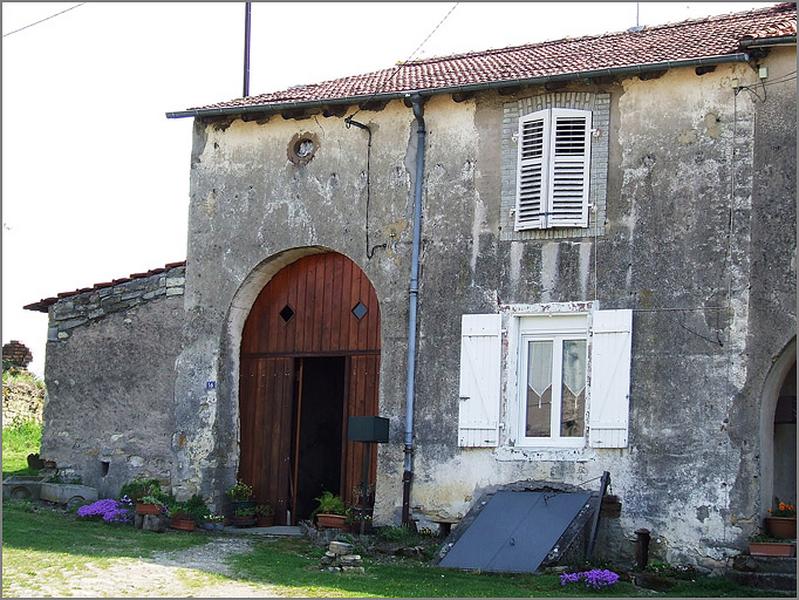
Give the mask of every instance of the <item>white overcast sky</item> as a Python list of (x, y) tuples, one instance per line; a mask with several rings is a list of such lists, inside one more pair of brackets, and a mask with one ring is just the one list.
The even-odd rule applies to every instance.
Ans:
[[(43, 373), (47, 315), (22, 310), (23, 304), (186, 258), (191, 119), (167, 120), (163, 113), (241, 96), (244, 3), (91, 3), (2, 39), (2, 343), (17, 338), (33, 350), (33, 371)], [(450, 3), (252, 3), (251, 94), (393, 66), (408, 57), (454, 4)], [(459, 5), (416, 57), (445, 54), (626, 29), (636, 24), (636, 3), (500, 3), (464, 2)], [(640, 24), (650, 25), (774, 4), (741, 2), (695, 3), (640, 3)], [(2, 2), (2, 30), (5, 34), (77, 3)]]

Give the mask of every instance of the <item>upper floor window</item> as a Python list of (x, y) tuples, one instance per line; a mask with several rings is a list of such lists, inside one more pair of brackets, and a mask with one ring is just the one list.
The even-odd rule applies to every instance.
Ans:
[(588, 227), (592, 115), (591, 111), (565, 108), (547, 108), (520, 117), (518, 129), (518, 156), (515, 215), (515, 231), (561, 227)]

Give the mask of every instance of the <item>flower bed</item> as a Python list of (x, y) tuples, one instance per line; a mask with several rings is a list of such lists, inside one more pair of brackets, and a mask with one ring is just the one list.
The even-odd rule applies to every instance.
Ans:
[(81, 506), (77, 511), (77, 516), (81, 518), (100, 518), (107, 523), (128, 523), (132, 520), (132, 516), (129, 504), (113, 499), (102, 499), (87, 505)]
[(597, 590), (602, 590), (610, 587), (616, 584), (619, 580), (619, 575), (612, 571), (605, 569), (593, 569), (589, 571), (570, 573), (564, 573), (560, 575), (560, 580), (561, 586), (565, 586), (582, 582), (586, 588)]

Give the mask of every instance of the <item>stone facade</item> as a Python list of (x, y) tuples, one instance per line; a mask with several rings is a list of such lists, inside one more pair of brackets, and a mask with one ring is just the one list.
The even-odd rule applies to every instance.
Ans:
[(56, 462), (60, 470), (77, 472), (85, 484), (97, 488), (102, 496), (116, 495), (123, 484), (138, 475), (160, 477), (169, 485), (174, 461), (171, 448), (175, 429), (174, 414), (174, 362), (179, 350), (183, 318), (184, 267), (175, 267), (162, 273), (88, 291), (61, 299), (50, 307), (45, 379), (47, 386), (41, 456)]
[[(538, 480), (577, 486), (608, 471), (623, 507), (619, 519), (603, 529), (604, 546), (624, 555), (637, 528), (652, 529), (656, 557), (719, 566), (742, 549), (768, 507), (756, 475), (763, 472), (762, 393), (771, 365), (791, 344), (795, 329), (795, 91), (791, 82), (769, 87), (766, 100), (736, 87), (758, 85), (757, 73), (749, 65), (730, 63), (712, 69), (672, 68), (658, 78), (629, 77), (602, 82), (572, 82), (554, 95), (541, 86), (522, 88), (511, 97), (486, 90), (461, 103), (441, 94), (425, 101), (427, 137), (423, 209), (412, 511), (419, 520), (463, 516), (484, 490), (515, 481)], [(417, 137), (412, 112), (394, 100), (379, 111), (360, 111), (357, 118), (372, 130), (371, 170), (367, 177), (367, 135), (360, 129), (345, 127), (344, 116), (194, 121), (187, 267), (182, 271), (61, 300), (52, 307), (47, 377), (50, 396), (43, 454), (85, 470), (84, 481), (102, 484), (102, 461), (111, 462), (106, 479), (117, 484), (132, 474), (150, 472), (169, 479), (179, 497), (199, 492), (219, 504), (238, 473), (239, 348), (244, 321), (259, 291), (284, 266), (312, 252), (337, 251), (354, 260), (370, 278), (380, 301), (382, 341), (379, 412), (390, 419), (390, 442), (379, 449), (375, 523), (397, 522), (400, 514), (411, 227)], [(497, 448), (458, 447), (458, 386), (462, 314), (502, 313), (506, 323), (522, 310), (552, 303), (573, 303), (634, 311), (628, 447), (527, 448), (516, 445), (512, 427), (502, 428)], [(589, 230), (510, 235), (505, 214), (514, 183), (508, 149), (514, 111), (540, 101), (589, 103), (597, 113), (599, 133), (593, 162), (608, 167), (593, 169), (592, 196), (598, 209)], [(507, 334), (503, 340), (502, 421), (516, 410), (514, 359)], [(795, 49), (774, 48), (762, 61), (775, 79), (791, 71)], [(311, 160), (291, 161), (287, 149), (300, 135), (318, 144)], [(365, 242), (367, 179), (371, 181), (369, 216), (372, 244), (386, 244), (373, 255)]]
[[(562, 91), (570, 97), (608, 100), (606, 212), (600, 229), (585, 237), (506, 239), (502, 232), (503, 156), (508, 103), (526, 104), (548, 92), (540, 88), (523, 89), (511, 99), (488, 91), (460, 104), (445, 96), (431, 97), (424, 106), (428, 137), (424, 189), (413, 508), (416, 516), (463, 515), (485, 487), (529, 478), (577, 484), (609, 471), (624, 507), (615, 532), (618, 546), (639, 527), (651, 528), (659, 556), (718, 565), (741, 548), (764, 510), (750, 475), (757, 465), (759, 399), (750, 391), (794, 334), (793, 263), (768, 272), (773, 279), (783, 332), (763, 337), (752, 319), (749, 277), (764, 253), (790, 261), (794, 253), (793, 195), (787, 191), (796, 181), (788, 149), (780, 174), (787, 186), (773, 195), (758, 191), (753, 168), (757, 161), (775, 161), (755, 149), (773, 135), (756, 120), (768, 104), (732, 88), (758, 82), (749, 66), (733, 64), (700, 75), (690, 68), (670, 70), (658, 79), (629, 78), (606, 84), (571, 84)], [(186, 301), (187, 335), (178, 363), (177, 416), (187, 441), (178, 451), (178, 487), (185, 493), (216, 494), (235, 479), (237, 458), (238, 343), (243, 321), (256, 293), (278, 268), (306, 253), (331, 249), (353, 258), (369, 276), (381, 302), (383, 341), (379, 413), (391, 419), (391, 442), (380, 449), (375, 520), (395, 523), (400, 512), (404, 399), (404, 382), (411, 213), (416, 135), (411, 111), (394, 101), (379, 112), (362, 112), (357, 116), (373, 130), (371, 226), (375, 241), (388, 246), (368, 260), (364, 240), (366, 134), (345, 128), (342, 117), (195, 124)], [(513, 446), (507, 431), (496, 449), (460, 449), (457, 444), (460, 315), (512, 311), (515, 305), (595, 300), (603, 307), (634, 310), (629, 448), (526, 449)], [(299, 167), (286, 159), (286, 145), (299, 131), (316, 135), (320, 145), (312, 161)], [(767, 201), (782, 233), (753, 245), (754, 210), (763, 210)], [(778, 77), (793, 51), (775, 50), (765, 62)], [(212, 395), (201, 386), (204, 380), (219, 380)], [(517, 399), (506, 394), (503, 415)]]

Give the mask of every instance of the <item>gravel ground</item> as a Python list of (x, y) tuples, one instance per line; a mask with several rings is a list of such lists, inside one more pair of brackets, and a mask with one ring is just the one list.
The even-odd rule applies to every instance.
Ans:
[(266, 585), (221, 580), (208, 574), (233, 575), (225, 561), (229, 556), (248, 552), (253, 544), (250, 540), (239, 537), (217, 536), (204, 545), (180, 551), (159, 553), (148, 559), (119, 558), (110, 560), (110, 565), (100, 566), (90, 563), (79, 574), (72, 571), (52, 580), (60, 580), (60, 584), (42, 586), (37, 589), (25, 588), (11, 583), (7, 589), (8, 597), (33, 597), (56, 596), (83, 597), (236, 597), (266, 597), (279, 595), (276, 589)]

